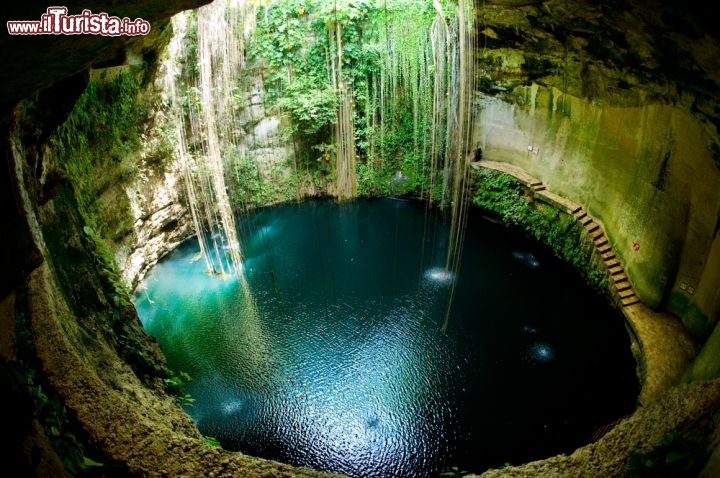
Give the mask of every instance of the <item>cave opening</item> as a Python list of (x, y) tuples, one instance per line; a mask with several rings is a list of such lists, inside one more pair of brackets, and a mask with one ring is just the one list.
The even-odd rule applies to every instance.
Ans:
[[(7, 390), (25, 387), (35, 407), (21, 411), (32, 428), (10, 432), (6, 455), (42, 476), (79, 475), (318, 476), (322, 473), (283, 462), (357, 475), (434, 474), (617, 475), (644, 468), (701, 468), (711, 477), (718, 461), (706, 459), (717, 445), (718, 307), (718, 233), (717, 35), (675, 2), (604, 4), (592, 1), (523, 2), (372, 0), (213, 1), (201, 0), (114, 3), (107, 13), (146, 19), (152, 29), (136, 38), (3, 35), (3, 158), (3, 266), (0, 351)], [(539, 420), (574, 393), (547, 402), (517, 403), (464, 378), (496, 375), (478, 351), (495, 347), (515, 354), (504, 362), (513, 372), (494, 386), (533, 399), (541, 388), (528, 388), (569, 356), (562, 340), (535, 323), (498, 319), (470, 302), (492, 303), (476, 274), (485, 270), (474, 249), (505, 236), (496, 250), (509, 263), (495, 268), (538, 279), (530, 285), (493, 284), (530, 293), (543, 307), (556, 292), (538, 275), (565, 269), (579, 288), (584, 281), (603, 295), (596, 310), (577, 310), (577, 320), (561, 322), (565, 330), (585, 328), (585, 319), (602, 308), (620, 336), (618, 360), (634, 354), (637, 378), (627, 374), (629, 358), (605, 392), (622, 401), (614, 412), (591, 417), (582, 429)], [(325, 233), (341, 250), (327, 248), (306, 269), (333, 258), (332, 274), (307, 294), (316, 312), (305, 322), (287, 314), (310, 306), (288, 307), (288, 269), (278, 267), (274, 225), (257, 225), (267, 214), (304, 208), (375, 211), (373, 203), (422, 212), (422, 227), (386, 217), (370, 230), (387, 242), (364, 265), (384, 256), (374, 289), (401, 290), (386, 304), (371, 298), (365, 283), (348, 293), (333, 280), (357, 267), (334, 232)], [(314, 360), (336, 373), (335, 384), (349, 400), (338, 402), (329, 381), (307, 382), (306, 390), (333, 398), (297, 412), (299, 390), (281, 378), (314, 375), (301, 366)], [(397, 374), (389, 381), (351, 383), (348, 370), (412, 369), (403, 355), (417, 339), (428, 339), (410, 352), (419, 364), (442, 364), (428, 374)], [(275, 404), (282, 396), (299, 429), (314, 430), (317, 449), (292, 447), (305, 438), (275, 425), (258, 403)], [(217, 380), (243, 391), (236, 397), (208, 386), (202, 354), (237, 365)], [(182, 342), (202, 349), (185, 362), (167, 347), (179, 325), (200, 323), (200, 334)], [(400, 392), (434, 389), (439, 395), (410, 393), (407, 408), (367, 401), (388, 383), (406, 385)], [(179, 295), (147, 286), (179, 257), (191, 280), (178, 273), (161, 283), (189, 288), (190, 306)], [(498, 404), (515, 406), (513, 417), (533, 430), (515, 432), (517, 423), (490, 428), (483, 413)], [(386, 270), (406, 254), (401, 243), (417, 253), (406, 277)], [(37, 5), (29, 1), (5, 12), (9, 21), (35, 17)], [(576, 372), (587, 356), (586, 350), (557, 389), (590, 378)], [(347, 434), (330, 428), (319, 416), (352, 419)], [(175, 313), (166, 319), (137, 318), (160, 304)], [(540, 425), (566, 432), (564, 444), (546, 441)], [(257, 430), (268, 422), (270, 431), (233, 438), (226, 430)], [(200, 347), (205, 338), (227, 345), (224, 354)], [(396, 362), (376, 351), (384, 344), (399, 351)], [(198, 303), (227, 294), (233, 297), (203, 309)], [(228, 317), (227, 338), (218, 333), (217, 316)], [(511, 451), (518, 437), (528, 437), (524, 454)], [(346, 340), (325, 336), (328, 323)], [(75, 6), (100, 11), (103, 1)], [(241, 305), (241, 313), (225, 310), (233, 300)], [(414, 228), (409, 239), (399, 240), (401, 230)], [(684, 458), (668, 465), (661, 454)], [(503, 304), (517, 310), (518, 295)], [(366, 325), (355, 318), (370, 309)], [(529, 369), (530, 379), (510, 381)], [(308, 351), (302, 364), (289, 360)], [(352, 324), (370, 340), (358, 340)], [(389, 456), (412, 458), (389, 464)], [(542, 321), (554, 322), (554, 308)]]

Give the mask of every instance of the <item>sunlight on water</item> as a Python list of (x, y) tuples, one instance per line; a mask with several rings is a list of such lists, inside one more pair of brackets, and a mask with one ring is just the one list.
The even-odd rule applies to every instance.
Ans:
[[(572, 452), (596, 426), (625, 414), (636, 398), (635, 366), (622, 320), (603, 302), (532, 243), (476, 216), (469, 220), (461, 274), (450, 273), (443, 268), (449, 227), (445, 218), (412, 201), (371, 200), (339, 204), (326, 200), (266, 208), (237, 221), (246, 250), (244, 280), (207, 274), (204, 261), (197, 261), (198, 241), (188, 240), (150, 271), (133, 299), (144, 326), (158, 341), (172, 370), (186, 372), (194, 379), (186, 387), (196, 402), (187, 410), (203, 434), (217, 438), (226, 449), (360, 478), (433, 477), (456, 466), (476, 472), (508, 462), (518, 463), (554, 454)], [(441, 332), (451, 283), (457, 287), (447, 331)], [(529, 271), (528, 265), (543, 262), (543, 267)], [(512, 253), (526, 250), (520, 259)]]
[(513, 251), (512, 255), (514, 258), (527, 266), (531, 268), (539, 268), (541, 264), (533, 253), (527, 252)]
[(549, 345), (542, 343), (537, 343), (531, 346), (530, 352), (530, 356), (531, 360), (538, 362), (547, 362), (551, 361), (555, 358), (555, 354), (553, 350)]
[(424, 274), (424, 278), (440, 285), (450, 284), (454, 280), (454, 275), (452, 271), (448, 271), (443, 268), (438, 267), (427, 270)]

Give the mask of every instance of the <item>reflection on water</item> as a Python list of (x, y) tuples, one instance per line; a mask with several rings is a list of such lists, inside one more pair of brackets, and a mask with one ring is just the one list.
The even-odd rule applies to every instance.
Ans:
[(530, 349), (530, 356), (531, 360), (538, 362), (548, 362), (553, 360), (555, 355), (553, 350), (548, 344), (540, 343), (535, 343)]
[[(151, 271), (135, 299), (144, 326), (160, 343), (171, 367), (194, 377), (187, 389), (197, 401), (188, 410), (204, 434), (218, 438), (225, 448), (356, 477), (434, 476), (455, 466), (476, 472), (508, 462), (518, 463), (574, 449), (588, 440), (595, 428), (633, 410), (637, 390), (634, 365), (622, 319), (582, 285), (576, 276), (535, 244), (471, 213), (461, 271), (457, 276), (444, 269), (447, 225), (441, 216), (412, 201), (370, 200), (339, 204), (321, 201), (267, 208), (237, 222), (244, 249), (248, 295), (237, 280), (203, 274), (203, 262), (193, 261), (198, 243), (189, 240)], [(440, 332), (451, 282), (457, 286), (448, 332)]]
[(534, 254), (530, 252), (513, 251), (512, 256), (517, 260), (531, 268), (540, 268), (540, 263)]
[(454, 277), (454, 273), (443, 268), (435, 267), (427, 270), (424, 274), (424, 278), (434, 283), (442, 285), (446, 285), (451, 283)]

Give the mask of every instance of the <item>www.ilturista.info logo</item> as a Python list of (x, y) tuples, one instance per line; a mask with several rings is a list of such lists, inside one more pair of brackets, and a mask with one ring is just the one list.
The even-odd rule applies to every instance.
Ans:
[(89, 10), (84, 10), (80, 15), (67, 15), (67, 7), (56, 6), (48, 8), (39, 21), (7, 21), (9, 35), (68, 35), (87, 34), (109, 36), (119, 36), (123, 35), (132, 36), (149, 34), (150, 28), (150, 23), (140, 18), (132, 20), (126, 17), (121, 19), (116, 16), (110, 16), (106, 13), (94, 14)]

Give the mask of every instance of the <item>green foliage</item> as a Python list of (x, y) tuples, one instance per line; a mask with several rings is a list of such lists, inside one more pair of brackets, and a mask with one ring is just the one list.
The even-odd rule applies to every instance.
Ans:
[(250, 159), (244, 156), (234, 160), (231, 165), (233, 172), (233, 187), (231, 188), (229, 197), (233, 204), (237, 205), (254, 206), (259, 206), (263, 204), (263, 195), (264, 182), (257, 165)]
[(108, 215), (98, 199), (104, 192), (135, 175), (136, 153), (140, 147), (148, 115), (140, 100), (143, 68), (120, 71), (104, 82), (91, 82), (76, 103), (65, 122), (56, 129), (49, 138), (50, 148), (64, 172), (65, 181), (61, 182), (54, 198), (52, 211), (41, 224), (52, 269), (57, 276), (64, 296), (82, 331), (94, 333), (118, 353), (148, 385), (152, 386), (155, 377), (164, 372), (164, 363), (139, 323), (130, 297), (106, 240), (108, 226), (123, 217), (132, 222), (132, 217), (119, 201), (125, 196), (121, 196), (111, 204), (118, 205), (118, 211)]
[(582, 247), (581, 231), (573, 217), (562, 218), (558, 211), (553, 208), (535, 207), (525, 200), (521, 184), (511, 175), (495, 171), (482, 170), (477, 173), (477, 180), (473, 197), (473, 204), (486, 210), (499, 217), (504, 224), (521, 228), (538, 241), (549, 246), (556, 256), (569, 263), (584, 275), (586, 281), (593, 287), (599, 290), (605, 290), (605, 274), (590, 267), (590, 252)]
[[(256, 36), (249, 48), (249, 57), (255, 64), (264, 66), (267, 107), (278, 108), (287, 115), (292, 125), (290, 130), (297, 153), (299, 176), (310, 177), (320, 189), (333, 178), (335, 149), (326, 146), (333, 143), (332, 130), (339, 105), (337, 86), (333, 81), (338, 55), (344, 83), (354, 92), (353, 116), (357, 161), (358, 190), (361, 195), (387, 194), (394, 174), (399, 170), (409, 178), (409, 189), (416, 192), (426, 189), (430, 183), (427, 147), (430, 125), (427, 120), (432, 101), (431, 79), (420, 75), (420, 63), (425, 61), (430, 29), (435, 12), (432, 2), (419, 2), (412, 0), (389, 0), (382, 2), (371, 0), (340, 0), (333, 2), (314, 0), (291, 0), (286, 2), (272, 2), (258, 12)], [(384, 104), (380, 104), (379, 91), (381, 81), (390, 81), (390, 75), (395, 78), (393, 87), (384, 92)], [(450, 16), (454, 10), (454, 3), (441, 1)], [(418, 82), (423, 83), (424, 93), (418, 93)], [(338, 30), (343, 51), (338, 52)], [(388, 59), (388, 49), (393, 52), (393, 59)]]
[(91, 227), (86, 225), (83, 229), (88, 243), (88, 247), (95, 261), (101, 275), (104, 279), (115, 306), (120, 306), (133, 307), (129, 292), (123, 283), (121, 278), (121, 274), (114, 260), (112, 253), (103, 240)]
[(66, 471), (72, 476), (97, 476), (98, 471), (102, 474), (111, 472), (112, 466), (92, 458), (98, 458), (91, 446), (87, 446), (87, 440), (82, 429), (78, 427), (58, 393), (49, 385), (35, 350), (29, 315), (26, 306), (28, 300), (26, 287), (20, 287), (17, 292), (15, 307), (15, 329), (14, 340), (17, 356), (17, 368), (13, 365), (15, 375), (26, 391), (27, 402), (22, 404), (28, 410), (14, 410), (18, 413), (31, 413), (41, 426), (53, 449), (61, 460)]
[(137, 170), (131, 154), (141, 147), (141, 135), (149, 114), (147, 109), (136, 102), (141, 86), (141, 80), (131, 71), (120, 73), (107, 83), (91, 82), (84, 93), (80, 96), (68, 118), (57, 130), (50, 141), (66, 175), (72, 182), (80, 210), (87, 217), (98, 213), (96, 200), (100, 193), (112, 184), (132, 176)]
[(309, 0), (290, 0), (282, 2), (274, 2), (264, 9), (258, 11), (258, 28), (260, 33), (256, 39), (256, 43), (249, 54), (252, 61), (267, 61), (272, 69), (278, 71), (287, 66), (292, 66), (297, 57), (296, 52), (302, 50), (307, 40), (308, 24), (308, 17), (314, 8)]
[(187, 19), (188, 23), (184, 38), (184, 50), (185, 54), (182, 69), (184, 77), (187, 79), (189, 84), (193, 82), (190, 80), (199, 77), (200, 72), (197, 59), (198, 41), (198, 32), (197, 11), (193, 10), (188, 12)]
[(181, 372), (177, 375), (173, 371), (169, 371), (169, 375), (164, 380), (166, 391), (171, 394), (174, 395), (178, 403), (183, 407), (187, 408), (194, 405), (195, 399), (186, 391), (186, 384), (192, 380), (191, 376), (185, 372)]
[(262, 171), (256, 162), (244, 155), (228, 154), (224, 156), (228, 164), (229, 176), (229, 198), (234, 206), (245, 210), (266, 205), (290, 201), (297, 198), (297, 175), (287, 173), (288, 169), (292, 169), (295, 166), (277, 162)]
[(630, 456), (624, 477), (630, 478), (680, 478), (698, 476), (705, 464), (709, 454), (707, 450), (709, 440), (704, 436), (696, 432), (683, 433), (675, 429), (667, 433), (663, 438), (659, 446), (648, 452), (634, 451)]
[(389, 185), (392, 179), (386, 170), (380, 167), (376, 167), (373, 163), (367, 162), (358, 164), (357, 168), (358, 176), (358, 194), (365, 197), (382, 196), (389, 194)]
[(215, 438), (210, 436), (203, 436), (203, 442), (207, 445), (217, 448), (222, 448), (222, 446), (220, 442)]
[(155, 146), (149, 150), (147, 155), (144, 159), (145, 163), (151, 167), (154, 171), (164, 171), (176, 154), (177, 148), (177, 137), (176, 132), (172, 123), (168, 121), (164, 121), (156, 125), (155, 132), (157, 136)]
[(164, 373), (164, 362), (157, 354), (138, 320), (128, 292), (120, 278), (120, 274), (109, 250), (94, 228), (85, 221), (79, 211), (71, 185), (64, 184), (53, 202), (54, 216), (50, 216), (43, 224), (43, 235), (49, 252), (48, 256), (53, 271), (57, 276), (64, 298), (78, 322), (80, 333), (88, 333), (114, 348), (120, 357), (143, 379), (152, 387), (156, 376)]
[[(122, 282), (120, 272), (109, 249), (102, 238), (102, 230), (111, 222), (117, 222), (119, 218), (128, 217), (124, 210), (114, 213), (109, 219), (103, 214), (98, 198), (108, 188), (135, 175), (136, 169), (134, 153), (140, 149), (145, 125), (149, 114), (147, 109), (137, 100), (140, 94), (142, 81), (141, 69), (120, 72), (106, 82), (93, 81), (87, 87), (85, 92), (80, 96), (65, 122), (57, 128), (50, 139), (50, 144), (71, 186), (63, 190), (64, 195), (60, 200), (65, 207), (57, 209), (72, 215), (84, 233), (84, 245), (92, 254), (95, 269), (104, 280), (106, 292), (116, 308), (132, 307), (130, 296)], [(64, 242), (68, 242), (68, 238), (58, 238), (57, 248), (70, 252)], [(121, 314), (117, 310), (113, 315), (117, 319)], [(123, 226), (115, 224), (113, 226), (122, 230)], [(73, 195), (71, 202), (66, 194)], [(60, 259), (66, 255), (60, 252)], [(120, 207), (128, 207), (124, 202)]]
[(61, 459), (66, 470), (73, 476), (82, 476), (88, 474), (93, 468), (103, 467), (103, 463), (98, 462), (90, 458), (86, 454), (83, 444), (72, 430), (67, 409), (58, 395), (53, 393), (46, 393), (41, 381), (33, 370), (27, 377), (31, 392), (35, 409), (35, 414), (40, 421), (53, 448)]
[(306, 77), (300, 77), (288, 86), (283, 97), (279, 99), (278, 106), (289, 114), (293, 124), (292, 133), (298, 137), (313, 138), (320, 132), (327, 136), (328, 127), (334, 123), (337, 99), (335, 94), (329, 85), (314, 85)]
[[(247, 79), (263, 76), (265, 109), (282, 118), (295, 152), (293, 181), (282, 176), (284, 187), (295, 187), (294, 194), (311, 184), (321, 194), (336, 177), (336, 167), (354, 164), (360, 195), (386, 194), (397, 189), (393, 179), (397, 171), (409, 179), (402, 184), (403, 194), (425, 197), (442, 182), (442, 174), (435, 166), (447, 152), (444, 128), (448, 106), (445, 99), (434, 102), (435, 71), (432, 58), (432, 27), (434, 20), (448, 28), (448, 38), (456, 37), (456, 1), (376, 0), (290, 0), (281, 2), (266, 2), (258, 8), (253, 36), (245, 41), (248, 74), (238, 79), (231, 91), (236, 112), (246, 107), (244, 92), (248, 91)], [(262, 197), (290, 197), (290, 190), (275, 190), (267, 181), (273, 175), (243, 160), (225, 173), (238, 179), (232, 198), (234, 206), (259, 204)], [(185, 115), (197, 117), (204, 105), (197, 84), (198, 62), (197, 13), (188, 16), (182, 75), (187, 86), (181, 93)], [(189, 150), (202, 144), (203, 138), (199, 134), (190, 138)], [(441, 74), (443, 91), (450, 82), (451, 68)], [(351, 101), (340, 101), (348, 91), (352, 93)], [(442, 17), (436, 12), (435, 4), (441, 5)]]
[(414, 124), (411, 110), (406, 107), (403, 107), (400, 100), (395, 104), (387, 105), (387, 112), (384, 118), (386, 125), (381, 133), (382, 135), (378, 141), (380, 145), (380, 154), (384, 159), (383, 166), (390, 171), (402, 169), (406, 157), (414, 152)]

